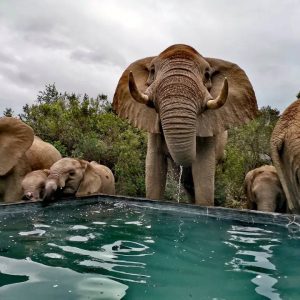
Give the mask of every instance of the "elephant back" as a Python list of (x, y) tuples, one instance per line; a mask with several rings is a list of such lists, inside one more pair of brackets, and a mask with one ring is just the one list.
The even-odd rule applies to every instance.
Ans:
[(52, 165), (54, 163), (63, 157), (61, 155), (60, 153), (54, 146), (47, 142), (45, 142), (39, 138), (40, 137), (34, 136), (34, 141), (31, 146), (26, 153), (26, 156), (29, 161), (32, 170), (47, 169), (49, 169)]

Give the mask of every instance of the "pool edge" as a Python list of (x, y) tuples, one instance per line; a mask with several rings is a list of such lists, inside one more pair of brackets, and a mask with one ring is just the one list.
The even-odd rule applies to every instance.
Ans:
[[(120, 195), (113, 195), (99, 194), (95, 195), (92, 195), (80, 197), (67, 197), (60, 200), (49, 203), (46, 206), (42, 205), (46, 208), (55, 205), (69, 205), (86, 204), (90, 202), (97, 202), (106, 201), (130, 203), (136, 206), (155, 209), (162, 208), (160, 209), (176, 211), (183, 213), (190, 213), (220, 219), (231, 220), (235, 220), (252, 224), (258, 223), (261, 224), (272, 224), (287, 227), (293, 231), (300, 231), (300, 215), (292, 214), (271, 213), (244, 209), (237, 209), (212, 206), (201, 206), (193, 204), (183, 203), (178, 203), (173, 201), (159, 200), (155, 200), (139, 197), (131, 197)], [(9, 211), (13, 212), (13, 208), (18, 208), (34, 206), (40, 206), (44, 203), (40, 200), (36, 201), (24, 201), (8, 203), (0, 203), (0, 211)], [(75, 199), (71, 201), (70, 199)]]

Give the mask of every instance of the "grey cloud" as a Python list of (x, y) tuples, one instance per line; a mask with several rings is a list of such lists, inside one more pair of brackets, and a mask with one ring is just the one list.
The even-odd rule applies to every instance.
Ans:
[[(205, 56), (216, 57), (236, 62), (245, 70), (252, 82), (257, 95), (259, 106), (266, 105), (277, 106), (281, 111), (293, 100), (295, 95), (300, 89), (300, 39), (300, 29), (299, 24), (300, 7), (295, 0), (263, 0), (242, 1), (228, 0), (209, 1), (199, 0), (181, 1), (177, 0), (155, 1), (126, 0), (96, 1), (45, 0), (41, 1), (31, 0), (21, 1), (0, 1), (0, 89), (16, 112), (25, 102), (32, 102), (39, 90), (43, 89), (45, 84), (55, 82), (60, 90), (95, 96), (99, 93), (106, 93), (111, 98), (120, 75), (125, 67), (136, 59), (157, 54), (173, 43), (183, 43), (190, 44)], [(0, 114), (5, 103), (0, 102)]]
[(35, 35), (31, 34), (24, 34), (23, 39), (28, 42), (34, 44), (39, 45), (37, 46), (52, 49), (56, 49), (65, 50), (70, 48), (71, 47), (71, 43), (69, 42), (67, 38), (61, 38), (57, 36), (52, 36), (47, 33), (44, 33)]
[(11, 64), (16, 63), (14, 62), (18, 59), (7, 52), (4, 52), (4, 51), (0, 49), (0, 63), (5, 64)]
[(124, 58), (120, 55), (117, 53), (113, 51), (104, 51), (100, 49), (96, 50), (86, 49), (76, 49), (70, 53), (70, 55), (71, 59), (79, 61), (86, 63), (99, 64), (105, 63), (119, 65), (124, 65), (126, 62)]
[(27, 70), (25, 71), (20, 70), (4, 66), (0, 66), (0, 70), (3, 75), (7, 79), (8, 79), (16, 85), (18, 84), (22, 85), (26, 85), (28, 84), (30, 85), (34, 83), (36, 79), (33, 75), (30, 74)]

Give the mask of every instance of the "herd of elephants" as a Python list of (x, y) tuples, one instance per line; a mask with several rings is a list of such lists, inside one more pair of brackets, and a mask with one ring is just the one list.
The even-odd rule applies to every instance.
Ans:
[[(189, 45), (177, 44), (169, 47), (158, 55), (141, 59), (134, 62), (123, 72), (115, 91), (113, 102), (113, 109), (120, 118), (128, 120), (132, 125), (148, 132), (148, 142), (146, 160), (146, 197), (152, 199), (163, 199), (168, 168), (182, 166), (182, 182), (194, 204), (210, 206), (214, 205), (214, 186), (216, 163), (222, 158), (227, 139), (227, 129), (243, 124), (256, 117), (258, 111), (255, 93), (245, 72), (236, 64), (220, 59), (204, 57)], [(58, 150), (52, 145), (35, 136), (32, 128), (17, 118), (3, 116), (0, 120), (0, 202), (15, 202), (26, 199), (34, 200), (39, 199), (46, 201), (68, 194), (79, 196), (95, 194), (115, 194), (115, 182), (113, 172), (104, 165), (75, 158), (62, 157)], [(249, 208), (272, 212), (300, 213), (300, 98), (283, 112), (275, 127), (270, 141), (272, 161), (273, 165), (266, 165), (250, 171), (245, 178), (245, 188)]]

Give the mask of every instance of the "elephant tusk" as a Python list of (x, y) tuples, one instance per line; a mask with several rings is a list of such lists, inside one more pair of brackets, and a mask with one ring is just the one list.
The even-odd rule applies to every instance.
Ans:
[(133, 74), (130, 70), (129, 74), (129, 78), (128, 76), (129, 82), (129, 90), (131, 95), (134, 99), (135, 100), (140, 103), (148, 105), (150, 101), (149, 100), (149, 96), (139, 91), (135, 82), (133, 75)]
[(206, 105), (207, 109), (217, 109), (221, 107), (225, 104), (228, 97), (228, 81), (226, 76), (224, 79), (224, 80), (222, 89), (218, 97), (212, 100), (209, 100)]

